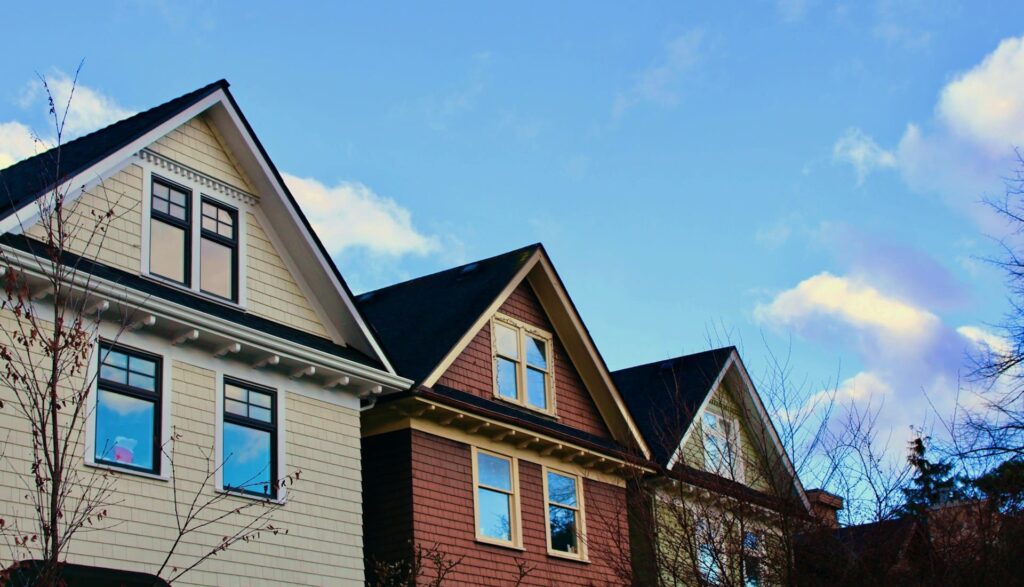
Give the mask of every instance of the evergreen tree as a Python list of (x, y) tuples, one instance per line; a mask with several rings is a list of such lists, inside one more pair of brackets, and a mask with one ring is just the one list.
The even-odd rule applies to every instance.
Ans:
[(902, 514), (922, 519), (932, 507), (964, 499), (968, 494), (967, 484), (963, 478), (953, 474), (953, 465), (944, 461), (931, 461), (926, 456), (929, 438), (918, 436), (910, 442), (908, 460), (914, 471), (910, 486), (902, 490), (905, 498)]

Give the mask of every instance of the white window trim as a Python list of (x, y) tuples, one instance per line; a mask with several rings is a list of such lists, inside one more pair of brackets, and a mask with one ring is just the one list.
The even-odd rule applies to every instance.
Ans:
[[(492, 380), (494, 397), (501, 401), (511, 403), (551, 417), (556, 417), (556, 406), (554, 352), (554, 338), (552, 334), (544, 330), (503, 314), (495, 314), (491, 321), (491, 362), (493, 375)], [(517, 365), (518, 398), (513, 399), (499, 394), (498, 382), (497, 357), (499, 357), (497, 346), (497, 327), (498, 323), (517, 331), (517, 338), (519, 358)], [(545, 376), (547, 409), (540, 408), (529, 403), (527, 396), (526, 376), (527, 372), (526, 349), (525, 339), (529, 335), (545, 341), (547, 368)]]
[[(542, 464), (543, 506), (543, 513), (545, 521), (545, 531), (547, 551), (548, 555), (578, 561), (589, 562), (586, 534), (584, 490), (583, 484), (584, 480), (582, 476)], [(551, 541), (550, 514), (549, 508), (552, 503), (549, 498), (548, 472), (575, 479), (576, 485), (577, 513), (578, 533), (577, 537), (579, 553), (575, 554), (553, 549)]]
[[(125, 474), (166, 481), (171, 478), (171, 459), (167, 452), (170, 448), (173, 426), (171, 419), (172, 393), (172, 373), (171, 363), (166, 355), (158, 355), (161, 361), (160, 426), (158, 433), (160, 437), (160, 474), (155, 474), (123, 467), (95, 460), (96, 436), (96, 406), (98, 394), (98, 382), (99, 338), (95, 336), (92, 346), (92, 352), (85, 376), (90, 383), (90, 391), (87, 397), (85, 428), (84, 462), (87, 466)], [(119, 340), (114, 342), (115, 346), (124, 343)]]
[[(728, 422), (729, 430), (728, 436), (717, 430), (710, 430), (703, 419), (705, 415), (701, 415), (702, 450), (704, 457), (704, 466), (707, 471), (724, 477), (726, 472), (732, 474), (732, 480), (741, 483), (745, 483), (745, 465), (740, 436), (738, 419), (713, 410), (705, 410), (704, 414), (710, 414), (722, 421)], [(708, 453), (705, 438), (710, 435), (725, 441), (726, 445), (733, 454), (731, 455), (733, 462), (729, 472), (730, 463), (726, 462), (726, 471), (713, 470), (708, 461)]]
[[(498, 452), (471, 446), (472, 472), (472, 486), (474, 517), (474, 533), (476, 541), (487, 544), (520, 550), (524, 550), (522, 536), (522, 522), (520, 500), (520, 490), (518, 470), (520, 465), (516, 457)], [(480, 533), (480, 516), (478, 492), (480, 487), (479, 479), (478, 454), (482, 453), (509, 461), (512, 486), (512, 491), (510, 507), (510, 521), (512, 541), (505, 541), (485, 536)]]
[[(143, 168), (143, 174), (140, 273), (146, 277), (177, 288), (182, 289), (208, 300), (244, 310), (247, 306), (247, 267), (248, 263), (247, 246), (247, 217), (251, 206), (230, 198), (226, 198), (214, 190), (206, 189), (198, 182), (164, 170), (154, 171), (153, 165), (143, 161), (138, 163)], [(190, 254), (190, 285), (186, 286), (150, 272), (150, 231), (152, 196), (152, 184), (154, 175), (190, 189)], [(229, 300), (204, 292), (200, 288), (201, 205), (203, 197), (212, 200), (237, 211), (238, 250), (237, 302)]]
[[(267, 498), (242, 492), (225, 489), (223, 483), (223, 459), (224, 389), (224, 380), (225, 376), (245, 382), (250, 380), (243, 375), (218, 370), (215, 374), (216, 393), (215, 412), (215, 441), (214, 445), (215, 491), (252, 500), (283, 504), (287, 502), (287, 489), (284, 484), (279, 487), (275, 498)], [(285, 415), (286, 393), (282, 388), (274, 389), (275, 397), (276, 439), (275, 446), (277, 461), (277, 482), (287, 475)]]

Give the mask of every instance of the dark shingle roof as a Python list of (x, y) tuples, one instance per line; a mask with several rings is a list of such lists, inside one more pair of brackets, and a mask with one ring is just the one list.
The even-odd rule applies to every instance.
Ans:
[(428, 376), (510, 282), (515, 275), (542, 245), (534, 244), (500, 255), (362, 294), (356, 298), (359, 308), (371, 325), (398, 373), (419, 384)]
[(692, 421), (694, 415), (704, 401), (735, 347), (730, 346), (619, 370), (611, 373), (613, 379), (652, 453), (652, 457), (661, 465), (666, 465)]
[(55, 185), (70, 178), (83, 171), (182, 112), (218, 89), (227, 89), (228, 83), (224, 80), (220, 80), (160, 105), (63, 144), (59, 149), (51, 149), (19, 162), (0, 171), (0, 219), (6, 218)]

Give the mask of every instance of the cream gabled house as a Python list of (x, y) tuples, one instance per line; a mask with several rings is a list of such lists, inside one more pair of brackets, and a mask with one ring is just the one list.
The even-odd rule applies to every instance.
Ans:
[[(217, 470), (213, 491), (232, 494), (218, 508), (231, 508), (253, 499), (284, 503), (274, 519), (288, 534), (228, 549), (185, 576), (181, 583), (208, 585), (357, 584), (363, 581), (360, 431), (360, 399), (407, 388), (410, 382), (396, 374), (354, 304), (350, 291), (223, 82), (219, 81), (61, 146), (59, 178), (83, 214), (114, 199), (119, 210), (102, 244), (77, 242), (78, 265), (90, 278), (95, 311), (103, 313), (93, 360), (98, 371), (81, 444), (83, 467), (113, 472), (117, 502), (103, 527), (77, 535), (68, 554), (69, 562), (153, 573), (174, 539), (171, 461), (161, 448), (179, 433), (174, 466), (178, 488), (196, 489), (209, 465)], [(0, 170), (0, 244), (10, 262), (3, 272), (18, 275), (30, 289), (43, 281), (33, 255), (39, 254), (38, 199), (54, 188), (51, 151)], [(6, 436), (6, 469), (29, 470), (28, 427), (9, 406), (11, 389), (3, 387), (0, 429)], [(24, 515), (23, 484), (7, 470), (0, 477), (0, 507), (8, 518)], [(179, 565), (214, 545), (230, 529), (231, 520), (186, 537)], [(298, 469), (302, 477), (294, 486), (279, 487), (273, 482)]]
[(666, 585), (741, 585), (751, 587), (790, 583), (793, 543), (797, 528), (811, 518), (811, 504), (796, 471), (736, 348), (731, 346), (623, 369), (611, 373), (645, 439), (659, 471), (642, 482), (641, 496), (632, 503), (631, 527), (634, 571), (639, 583)]

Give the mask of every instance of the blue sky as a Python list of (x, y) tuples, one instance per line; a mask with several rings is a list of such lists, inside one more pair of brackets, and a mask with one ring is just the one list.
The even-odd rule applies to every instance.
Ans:
[(0, 161), (26, 155), (24, 128), (47, 132), (34, 72), (60, 80), (84, 58), (82, 112), (71, 129), (79, 133), (224, 77), (268, 150), (304, 202), (355, 291), (366, 290), (542, 240), (610, 365), (614, 369), (706, 348), (709, 339), (739, 341), (755, 374), (763, 364), (763, 337), (778, 350), (792, 343), (794, 368), (816, 385), (838, 375), (845, 400), (886, 399), (886, 425), (903, 429), (926, 412), (925, 389), (939, 405), (950, 405), (963, 353), (991, 336), (1005, 305), (1000, 275), (982, 262), (1003, 227), (977, 203), (981, 195), (1001, 193), (1001, 177), (1013, 171), (1012, 146), (1024, 144), (1024, 5), (1019, 2), (891, 1), (831, 3), (808, 0), (745, 3), (515, 3), (500, 7), (478, 3), (291, 5), (167, 2), (1, 4), (0, 16), (8, 25), (0, 42)]

